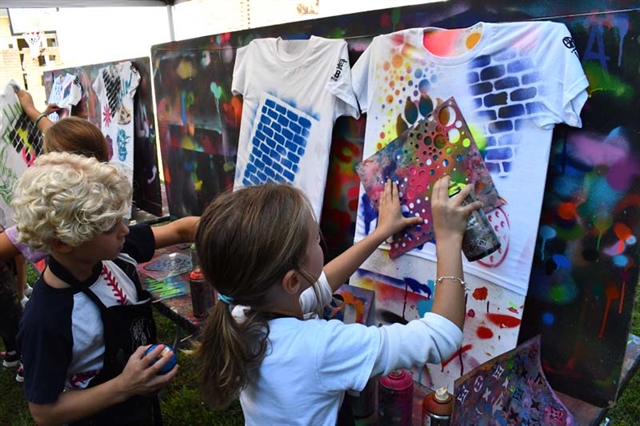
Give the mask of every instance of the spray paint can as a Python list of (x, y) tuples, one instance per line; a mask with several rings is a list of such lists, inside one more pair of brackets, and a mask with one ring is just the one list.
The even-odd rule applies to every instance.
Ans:
[[(472, 211), (468, 218), (466, 231), (463, 238), (462, 247), (463, 252), (468, 261), (475, 261), (487, 256), (499, 249), (501, 245), (496, 234), (482, 209)], [(466, 186), (455, 182), (450, 182), (448, 189), (449, 198), (456, 195)], [(477, 200), (474, 190), (464, 199), (462, 204), (466, 205)]]
[(454, 400), (452, 395), (448, 392), (446, 387), (442, 387), (427, 395), (423, 400), (422, 410), (423, 418), (423, 426), (449, 426), (450, 423)]
[(369, 417), (375, 412), (376, 392), (377, 380), (372, 377), (367, 383), (364, 389), (360, 393), (351, 392), (347, 392), (347, 396), (350, 398), (353, 415), (355, 419), (360, 419)]
[(379, 425), (408, 426), (412, 424), (413, 392), (413, 381), (409, 373), (403, 370), (394, 370), (390, 375), (379, 378), (378, 397), (378, 421)]
[(207, 316), (209, 309), (214, 305), (213, 289), (206, 281), (204, 275), (200, 269), (195, 269), (189, 274), (190, 282), (191, 297), (193, 312), (194, 316), (199, 319), (203, 319)]

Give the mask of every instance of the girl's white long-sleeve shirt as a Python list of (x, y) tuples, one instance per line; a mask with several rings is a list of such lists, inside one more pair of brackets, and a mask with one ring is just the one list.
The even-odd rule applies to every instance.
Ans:
[[(255, 424), (335, 425), (339, 408), (346, 390), (361, 391), (371, 377), (387, 374), (396, 369), (406, 369), (427, 363), (439, 363), (448, 359), (460, 348), (462, 341), (462, 331), (448, 319), (434, 313), (426, 313), (424, 317), (407, 323), (381, 326), (367, 326), (360, 324), (345, 324), (338, 320), (326, 320), (317, 318), (312, 311), (331, 302), (331, 289), (323, 272), (315, 286), (302, 293), (300, 300), (303, 312), (307, 314), (304, 321), (294, 318), (278, 318), (270, 321), (269, 347), (260, 367), (240, 397), (246, 423), (250, 425)], [(246, 307), (236, 306), (233, 313), (237, 320), (242, 321)]]

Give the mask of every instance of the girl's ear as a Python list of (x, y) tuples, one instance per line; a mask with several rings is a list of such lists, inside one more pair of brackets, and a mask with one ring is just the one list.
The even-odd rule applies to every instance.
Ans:
[(297, 294), (300, 288), (300, 278), (298, 272), (294, 270), (289, 270), (285, 275), (282, 281), (282, 287), (285, 293), (290, 294)]

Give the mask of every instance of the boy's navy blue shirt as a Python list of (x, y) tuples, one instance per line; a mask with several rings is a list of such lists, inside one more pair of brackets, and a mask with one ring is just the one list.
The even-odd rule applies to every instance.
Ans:
[[(22, 350), (25, 378), (25, 394), (28, 401), (37, 404), (47, 404), (55, 402), (63, 390), (84, 389), (100, 370), (104, 348), (103, 331), (99, 308), (77, 288), (56, 289), (49, 286), (41, 276), (34, 285), (31, 298), (25, 309), (18, 336), (18, 342)], [(90, 278), (83, 282), (81, 286), (89, 286), (106, 306), (139, 302), (131, 276), (136, 273), (136, 263), (148, 262), (155, 252), (155, 241), (150, 226), (142, 224), (131, 227), (119, 259), (127, 264), (126, 271), (111, 261), (98, 262)]]

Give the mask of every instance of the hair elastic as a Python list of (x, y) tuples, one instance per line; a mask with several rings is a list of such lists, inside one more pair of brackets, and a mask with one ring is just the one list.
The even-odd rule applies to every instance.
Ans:
[(217, 298), (220, 302), (221, 301), (229, 306), (233, 304), (234, 300), (233, 297), (227, 296), (220, 293), (218, 293)]

